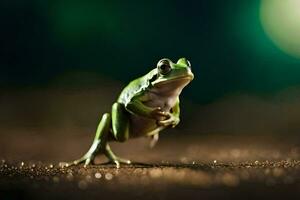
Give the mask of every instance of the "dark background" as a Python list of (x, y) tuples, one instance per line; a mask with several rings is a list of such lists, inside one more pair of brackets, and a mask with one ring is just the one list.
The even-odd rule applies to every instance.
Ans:
[[(20, 128), (27, 130), (43, 129), (37, 133), (48, 132), (52, 133), (61, 128), (65, 130), (82, 128), (86, 131), (93, 131), (102, 112), (109, 111), (110, 106), (121, 90), (129, 81), (150, 71), (159, 59), (167, 57), (175, 61), (181, 57), (186, 57), (191, 61), (195, 79), (184, 91), (181, 98), (183, 119), (179, 129), (194, 134), (218, 133), (225, 134), (265, 133), (278, 134), (297, 134), (300, 129), (299, 79), (300, 71), (300, 59), (290, 56), (279, 49), (265, 33), (260, 21), (259, 12), (261, 0), (199, 1), (153, 1), (149, 2), (137, 1), (126, 2), (33, 0), (13, 1), (3, 0), (0, 4), (0, 50), (0, 104), (1, 114), (0, 121), (2, 132)], [(72, 135), (72, 130), (64, 132)]]
[[(98, 199), (119, 197), (131, 199), (168, 199), (170, 195), (176, 199), (191, 197), (233, 199), (297, 199), (299, 188), (300, 145), (299, 141), (300, 121), (300, 40), (296, 44), (300, 17), (300, 0), (215, 0), (181, 1), (172, 0), (156, 1), (121, 1), (35, 0), (0, 0), (0, 199), (89, 199)], [(163, 131), (155, 149), (148, 148), (149, 140), (145, 138), (110, 144), (117, 155), (145, 164), (123, 165), (117, 171), (113, 165), (95, 165), (85, 168), (81, 165), (67, 169), (58, 167), (59, 162), (77, 159), (85, 153), (91, 144), (99, 120), (104, 112), (108, 112), (122, 89), (128, 82), (148, 72), (156, 66), (157, 61), (166, 56), (174, 61), (185, 56), (191, 61), (195, 79), (184, 90), (181, 96), (181, 123), (174, 129)], [(284, 12), (277, 12), (269, 19), (278, 29), (272, 33), (272, 27), (268, 29), (261, 16), (261, 2), (282, 2)], [(276, 40), (278, 31), (285, 34), (284, 45)], [(298, 28), (290, 32), (286, 18)], [(104, 156), (97, 156), (96, 164), (106, 162)], [(102, 178), (94, 177), (101, 172)], [(285, 9), (284, 2), (291, 6)]]

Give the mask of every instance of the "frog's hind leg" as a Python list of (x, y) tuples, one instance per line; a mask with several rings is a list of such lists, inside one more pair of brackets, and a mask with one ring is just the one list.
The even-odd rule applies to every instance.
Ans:
[(126, 110), (124, 105), (119, 103), (114, 103), (112, 107), (112, 132), (114, 137), (116, 141), (121, 142), (128, 140), (129, 136), (129, 114)]
[[(112, 131), (111, 129), (115, 141), (122, 142), (126, 141), (129, 137), (129, 126), (130, 126), (128, 113), (125, 108), (123, 104), (118, 103), (114, 103), (112, 107)], [(132, 162), (129, 160), (120, 158), (115, 155), (110, 148), (109, 144), (106, 144), (105, 149), (105, 154), (111, 162), (115, 163), (117, 167), (118, 169), (120, 165), (120, 163), (130, 164)]]
[(86, 154), (80, 158), (72, 162), (68, 163), (61, 163), (61, 165), (65, 166), (76, 165), (81, 163), (85, 163), (85, 166), (89, 164), (94, 162), (94, 159), (97, 153), (100, 151), (104, 152), (105, 150), (105, 146), (107, 142), (108, 135), (110, 131), (111, 123), (111, 116), (109, 113), (105, 113), (102, 117), (102, 118), (97, 128), (96, 132), (95, 137), (92, 144), (90, 148)]

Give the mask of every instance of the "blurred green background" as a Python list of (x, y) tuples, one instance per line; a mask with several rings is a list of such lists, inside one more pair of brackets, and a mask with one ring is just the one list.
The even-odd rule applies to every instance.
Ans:
[[(298, 87), (300, 83), (300, 56), (297, 56), (297, 48), (290, 54), (286, 47), (293, 46), (293, 41), (283, 48), (276, 34), (276, 29), (269, 29), (270, 19), (264, 10), (269, 10), (262, 7), (263, 0), (239, 0), (217, 1), (208, 0), (194, 1), (121, 1), (88, 1), (26, 0), (13, 1), (5, 0), (0, 3), (1, 28), (0, 81), (1, 96), (0, 105), (2, 112), (0, 120), (2, 127), (11, 126), (17, 127), (54, 126), (61, 124), (65, 126), (88, 126), (92, 131), (102, 111), (107, 111), (123, 86), (131, 80), (150, 71), (159, 59), (167, 57), (175, 61), (181, 57), (186, 57), (191, 61), (195, 79), (182, 93), (183, 115), (182, 127), (197, 133), (224, 132), (224, 133), (263, 132), (297, 133), (300, 129), (299, 120), (300, 115), (299, 92)], [(286, 21), (277, 21), (274, 17), (274, 24), (280, 26)], [(278, 12), (279, 17), (287, 14)], [(275, 3), (279, 0), (269, 0)], [(276, 13), (276, 7), (272, 10)]]

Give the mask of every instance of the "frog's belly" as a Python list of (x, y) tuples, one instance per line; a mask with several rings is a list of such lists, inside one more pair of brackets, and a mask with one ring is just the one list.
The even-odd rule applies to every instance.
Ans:
[[(150, 135), (148, 134), (156, 130), (158, 131), (164, 129), (164, 127), (160, 126), (158, 126), (155, 119), (152, 119), (135, 115), (131, 115), (130, 120), (130, 133), (131, 137), (146, 136)], [(145, 105), (154, 108), (161, 107), (163, 111), (170, 112), (170, 109), (172, 105), (170, 105), (170, 102), (166, 101), (148, 101), (150, 102), (146, 102)]]
[(143, 117), (134, 115), (131, 115), (130, 120), (130, 137), (134, 137), (145, 136), (149, 135), (149, 133), (157, 129), (158, 127), (156, 123), (156, 120)]
[[(144, 102), (143, 102), (147, 107), (156, 108), (160, 107), (163, 111), (168, 112), (170, 112), (171, 109), (176, 103), (177, 98), (180, 92), (180, 91), (175, 90), (169, 91), (160, 91), (154, 88), (148, 92), (148, 100)], [(155, 119), (151, 119), (135, 115), (131, 115), (130, 120), (130, 135), (133, 137), (141, 136), (145, 135), (145, 136), (152, 132), (156, 130), (158, 131), (164, 129), (164, 127), (160, 126), (158, 126)]]

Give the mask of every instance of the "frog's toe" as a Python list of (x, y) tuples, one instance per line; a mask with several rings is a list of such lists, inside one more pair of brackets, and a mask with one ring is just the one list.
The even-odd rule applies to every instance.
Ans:
[(120, 163), (127, 164), (131, 164), (131, 161), (126, 159), (118, 158), (118, 160)]
[(172, 117), (170, 118), (165, 120), (157, 121), (157, 123), (158, 125), (167, 127), (168, 126), (172, 126), (174, 128), (179, 122), (180, 121), (178, 117)]
[(120, 162), (116, 160), (112, 161), (116, 166), (117, 169), (121, 168), (120, 167)]
[(172, 124), (173, 122), (170, 120), (161, 120), (163, 121), (158, 121), (157, 124), (161, 126), (168, 126)]
[(94, 157), (92, 156), (83, 156), (82, 158), (75, 160), (71, 162), (61, 162), (60, 161), (59, 166), (64, 167), (68, 167), (81, 164), (82, 163), (84, 163), (85, 168), (87, 165), (94, 164)]
[(113, 160), (112, 158), (110, 162), (114, 163), (116, 166), (116, 168), (120, 168), (120, 165), (123, 164), (127, 164), (127, 165), (131, 164), (131, 161), (126, 159), (118, 158), (114, 158)]
[(90, 157), (86, 159), (85, 159), (84, 163), (84, 167), (85, 167), (91, 164), (94, 164), (94, 159)]

